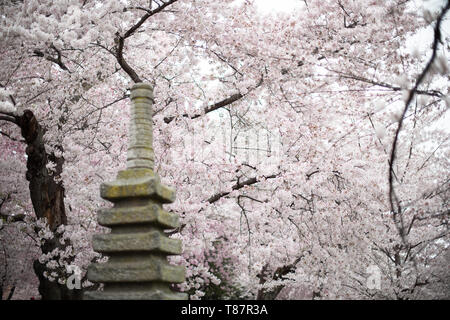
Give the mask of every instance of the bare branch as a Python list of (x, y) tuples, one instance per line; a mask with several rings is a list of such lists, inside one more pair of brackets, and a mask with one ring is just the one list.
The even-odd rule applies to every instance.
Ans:
[(149, 18), (165, 9), (167, 7), (178, 1), (179, 0), (171, 0), (166, 2), (165, 2), (161, 5), (153, 10), (147, 11), (147, 13), (132, 27), (124, 34), (123, 38), (125, 39), (133, 35), (135, 31), (137, 31), (142, 24)]
[(1, 116), (0, 114), (0, 120), (2, 120), (14, 123), (14, 124), (18, 125), (17, 119), (14, 117), (7, 115)]
[(25, 140), (21, 140), (17, 139), (6, 133), (2, 131), (0, 131), (0, 135), (4, 136), (8, 138), (13, 141), (20, 142), (25, 142)]
[[(419, 86), (422, 82), (432, 66), (436, 57), (439, 43), (442, 43), (440, 27), (444, 16), (450, 8), (450, 1), (447, 1), (446, 5), (442, 10), (436, 22), (434, 30), (434, 38), (432, 46), (432, 54), (427, 64), (418, 78), (412, 90), (410, 90), (405, 105), (404, 109), (400, 118), (396, 132), (393, 140), (389, 164), (389, 200), (391, 212), (392, 212), (394, 221), (402, 239), (405, 245), (407, 244), (403, 219), (401, 212), (402, 210), (399, 199), (398, 199), (394, 189), (394, 171), (393, 167), (396, 156), (399, 134), (403, 126), (403, 121), (415, 94)], [(397, 218), (400, 218), (398, 222)]]
[[(236, 101), (237, 101), (243, 97), (243, 95), (239, 93), (237, 93), (212, 105), (205, 108), (204, 113), (206, 114), (213, 111), (226, 106)], [(187, 114), (183, 114), (183, 117), (187, 117), (191, 119), (195, 119), (203, 115), (204, 114), (196, 114), (192, 116), (190, 116)], [(176, 118), (173, 116), (169, 117), (164, 117), (164, 122), (168, 124), (174, 120)]]
[[(219, 109), (231, 104), (243, 98), (247, 94), (236, 93), (227, 98), (220, 101), (214, 104), (209, 106), (204, 109), (204, 113), (196, 114), (192, 116), (189, 116), (188, 114), (184, 114), (181, 116), (193, 119), (199, 118), (205, 114), (212, 112)], [(172, 116), (170, 117), (165, 117), (164, 120), (165, 123), (168, 124), (174, 120), (176, 116)], [(258, 84), (253, 88), (249, 89), (248, 93), (255, 89), (262, 85), (263, 82), (263, 78), (261, 78)]]
[[(261, 181), (262, 180), (259, 180), (255, 177), (246, 180), (242, 182), (239, 182), (232, 186), (232, 190), (238, 190), (246, 186), (249, 186), (257, 183)], [(231, 192), (232, 191), (228, 192), (221, 192), (216, 194), (212, 196), (207, 200), (209, 203), (213, 203), (226, 196), (230, 194)], [(275, 178), (280, 174), (272, 174), (274, 175), (266, 176), (265, 179), (270, 179)]]
[(117, 60), (119, 64), (122, 68), (130, 77), (135, 83), (142, 82), (141, 78), (140, 78), (136, 72), (126, 61), (123, 56), (123, 51), (125, 39), (131, 37), (143, 24), (146, 21), (152, 16), (160, 12), (178, 0), (169, 0), (171, 1), (164, 2), (159, 6), (153, 10), (145, 10), (147, 13), (134, 25), (122, 36), (117, 31), (115, 41), (117, 45), (115, 55)]
[(61, 51), (59, 50), (52, 44), (51, 47), (57, 54), (57, 57), (55, 58), (37, 49), (33, 50), (34, 56), (41, 57), (42, 57), (45, 59), (58, 65), (62, 70), (67, 71), (70, 73), (72, 73), (62, 61), (61, 56)]
[[(346, 74), (336, 70), (330, 69), (326, 69), (328, 70), (335, 73), (339, 74), (339, 77), (346, 79), (356, 80), (365, 83), (384, 88), (389, 89), (396, 92), (404, 90), (402, 89), (404, 88), (397, 86), (395, 86), (391, 84), (381, 81), (377, 81), (365, 78), (364, 77), (352, 74)], [(441, 92), (434, 90), (420, 90), (416, 87), (412, 89), (414, 93), (424, 95), (436, 97), (441, 98), (444, 96)]]
[[(282, 266), (277, 268), (273, 274), (271, 278), (276, 281), (276, 280), (280, 280), (284, 279), (286, 275), (295, 271), (296, 269), (296, 265), (300, 262), (304, 255), (300, 255), (302, 256), (297, 257), (293, 263)], [(278, 295), (284, 287), (284, 285), (280, 284), (271, 289), (267, 291), (263, 289), (258, 290), (257, 296), (256, 300), (274, 300)], [(267, 282), (267, 271), (268, 265), (265, 265), (262, 270), (257, 276), (260, 280), (260, 284), (263, 284)]]

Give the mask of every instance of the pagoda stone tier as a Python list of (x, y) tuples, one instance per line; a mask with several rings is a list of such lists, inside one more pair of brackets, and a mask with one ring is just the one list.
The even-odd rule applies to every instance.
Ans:
[(117, 300), (130, 299), (134, 300), (143, 299), (174, 300), (187, 299), (187, 294), (172, 291), (170, 285), (185, 282), (185, 272), (184, 267), (169, 264), (166, 256), (182, 254), (181, 240), (168, 238), (164, 232), (165, 229), (174, 229), (179, 227), (178, 216), (163, 209), (161, 205), (175, 201), (175, 191), (161, 184), (159, 178), (153, 170), (152, 123), (151, 119), (152, 89), (149, 85), (140, 83), (133, 86), (131, 93), (132, 105), (130, 125), (127, 169), (119, 172), (115, 181), (102, 184), (100, 188), (101, 197), (115, 204), (112, 208), (99, 210), (97, 217), (99, 225), (110, 228), (110, 233), (93, 235), (93, 250), (109, 257), (107, 263), (94, 263), (89, 266), (87, 276), (90, 282), (103, 284), (103, 291), (86, 291), (83, 299), (110, 299)]

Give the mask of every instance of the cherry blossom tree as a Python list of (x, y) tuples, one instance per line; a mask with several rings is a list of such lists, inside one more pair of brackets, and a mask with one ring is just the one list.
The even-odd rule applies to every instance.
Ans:
[[(345, 298), (382, 299), (448, 298), (449, 134), (440, 121), (448, 116), (448, 35), (443, 28), (450, 3), (444, 0), (438, 8), (420, 7), (415, 1), (357, 1), (347, 0), (303, 1), (296, 11), (263, 15), (257, 10), (257, 1), (155, 0), (62, 1), (28, 0), (1, 3), (0, 121), (1, 169), (0, 203), (2, 248), (0, 265), (2, 295), (10, 298), (79, 299), (81, 291), (98, 289), (83, 278), (88, 264), (103, 257), (91, 250), (91, 234), (105, 231), (96, 224), (95, 211), (107, 204), (99, 198), (99, 183), (110, 180), (125, 165), (129, 88), (136, 82), (148, 82), (154, 86), (154, 142), (157, 170), (163, 182), (177, 189), (177, 201), (166, 208), (181, 216), (181, 228), (166, 231), (184, 242), (184, 254), (171, 260), (186, 267), (188, 280), (177, 289), (188, 292), (191, 299), (226, 298), (253, 299)], [(407, 49), (407, 42), (420, 30), (430, 31), (432, 42), (427, 46)], [(67, 280), (77, 269), (81, 274), (83, 290), (68, 289)], [(379, 287), (367, 284), (372, 269), (380, 279)]]

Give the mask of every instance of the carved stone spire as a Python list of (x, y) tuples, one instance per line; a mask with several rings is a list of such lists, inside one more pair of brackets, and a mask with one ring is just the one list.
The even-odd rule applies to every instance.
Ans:
[(130, 117), (129, 134), (127, 158), (127, 168), (143, 168), (154, 169), (153, 133), (152, 126), (152, 114), (153, 94), (152, 88), (150, 85), (143, 83), (139, 83), (134, 85), (131, 91), (131, 99), (132, 101)]
[(167, 260), (167, 255), (177, 255), (182, 253), (181, 240), (167, 238), (163, 229), (173, 229), (179, 227), (178, 216), (163, 209), (161, 204), (173, 202), (175, 198), (175, 191), (161, 184), (158, 177), (154, 172), (154, 155), (152, 143), (152, 105), (153, 101), (152, 86), (138, 82), (131, 90), (132, 107), (129, 134), (129, 146), (127, 156), (127, 169), (119, 172), (115, 181), (103, 183), (100, 188), (101, 197), (114, 203), (114, 207), (110, 209), (101, 209), (98, 213), (98, 223), (111, 229), (110, 233), (93, 235), (93, 249), (109, 257), (108, 262), (91, 264), (88, 269), (88, 280), (95, 283), (104, 283), (104, 291), (89, 291), (84, 294), (84, 299), (187, 299), (187, 294), (173, 292), (170, 288), (171, 284), (185, 282), (185, 267), (170, 265)]

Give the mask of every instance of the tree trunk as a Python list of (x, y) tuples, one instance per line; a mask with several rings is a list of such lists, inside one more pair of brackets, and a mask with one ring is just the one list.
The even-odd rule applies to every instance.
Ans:
[[(275, 270), (272, 275), (268, 270), (270, 265), (266, 264), (261, 271), (257, 276), (261, 280), (258, 282), (262, 285), (266, 283), (270, 279), (275, 280), (279, 280), (283, 279), (288, 274), (295, 271), (297, 263), (301, 260), (302, 256), (296, 258), (294, 262), (290, 264), (279, 267)], [(269, 290), (262, 289), (262, 288), (258, 290), (256, 300), (275, 300), (279, 294), (285, 286), (283, 283), (279, 285), (274, 287)]]
[[(33, 207), (37, 218), (44, 218), (46, 219), (50, 229), (54, 234), (54, 238), (46, 241), (41, 244), (41, 249), (44, 254), (52, 251), (57, 248), (63, 249), (69, 244), (62, 245), (59, 240), (59, 234), (54, 232), (59, 226), (67, 224), (64, 201), (64, 188), (61, 182), (55, 181), (60, 177), (64, 161), (64, 157), (57, 157), (53, 154), (46, 154), (44, 138), (44, 130), (39, 124), (31, 110), (25, 110), (22, 116), (17, 118), (17, 123), (21, 129), (21, 133), (26, 142), (27, 166), (26, 178), (29, 182), (30, 195)], [(81, 296), (81, 290), (69, 290), (66, 285), (62, 285), (55, 281), (49, 281), (43, 274), (48, 270), (46, 266), (35, 259), (33, 267), (40, 283), (39, 290), (43, 300), (66, 299), (79, 299)], [(47, 165), (50, 160), (56, 164), (55, 168), (52, 172), (48, 170)]]
[[(269, 290), (263, 289), (262, 288), (258, 290), (256, 300), (274, 300), (276, 299), (278, 295), (284, 287), (284, 285), (279, 285)], [(268, 269), (268, 264), (266, 264), (262, 269), (262, 271), (256, 276), (258, 277), (260, 281), (259, 282), (261, 285), (267, 282), (270, 278), (278, 281), (278, 277), (277, 273), (278, 269), (274, 273), (273, 275), (270, 274), (267, 269)]]

